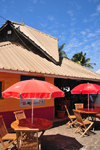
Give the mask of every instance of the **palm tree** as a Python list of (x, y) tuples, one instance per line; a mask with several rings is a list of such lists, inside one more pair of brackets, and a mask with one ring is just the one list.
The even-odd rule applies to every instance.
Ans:
[(58, 47), (59, 55), (59, 60), (61, 58), (65, 58), (70, 59), (68, 58), (66, 53), (63, 49), (65, 45), (65, 43), (63, 44)]
[(86, 67), (94, 69), (93, 68), (92, 64), (93, 65), (96, 65), (96, 63), (88, 63), (90, 62), (90, 58), (87, 58), (86, 60), (86, 53), (83, 54), (82, 50), (81, 52), (79, 52), (73, 55), (72, 59), (71, 60), (81, 65)]

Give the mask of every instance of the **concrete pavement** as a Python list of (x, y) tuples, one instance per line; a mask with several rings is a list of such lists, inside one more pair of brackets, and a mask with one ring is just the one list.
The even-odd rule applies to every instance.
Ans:
[[(74, 133), (74, 131), (77, 129), (73, 127), (69, 128), (66, 128), (66, 124), (64, 122), (64, 124), (50, 129), (46, 131), (44, 135), (56, 134), (60, 133), (59, 134), (75, 138), (79, 143), (83, 145), (83, 147), (79, 149), (82, 150), (100, 150), (100, 120), (96, 118), (95, 126), (95, 130), (93, 131), (92, 129), (94, 128), (91, 128), (90, 133), (91, 135), (90, 136), (86, 135), (81, 138), (80, 139), (81, 134), (77, 132), (78, 133)], [(66, 123), (68, 120), (69, 119), (66, 119)]]
[(91, 135), (89, 136), (85, 135), (84, 137), (80, 138), (80, 135), (82, 134), (78, 133), (74, 133), (74, 132), (76, 128), (72, 127), (73, 128), (69, 128), (67, 129), (65, 124), (54, 128), (52, 128), (46, 131), (44, 135), (56, 134), (60, 133), (59, 134), (71, 137), (74, 137), (79, 143), (83, 145), (83, 147), (79, 149), (82, 150), (100, 150), (100, 130), (99, 126), (100, 128), (100, 122), (99, 124), (97, 123), (96, 122), (96, 127), (93, 133), (92, 129), (91, 131), (90, 129), (91, 133), (90, 131)]

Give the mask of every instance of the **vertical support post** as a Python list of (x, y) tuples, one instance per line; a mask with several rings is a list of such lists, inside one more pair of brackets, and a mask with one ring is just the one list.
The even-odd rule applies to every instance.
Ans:
[(33, 124), (33, 109), (34, 99), (32, 99), (32, 119), (31, 123)]
[(89, 109), (89, 93), (88, 95), (88, 111)]

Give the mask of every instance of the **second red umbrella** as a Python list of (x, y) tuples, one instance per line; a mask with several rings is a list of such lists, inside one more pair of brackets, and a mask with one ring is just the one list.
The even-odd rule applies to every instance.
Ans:
[(80, 93), (84, 94), (88, 94), (88, 110), (89, 108), (89, 94), (95, 94), (100, 93), (100, 86), (97, 84), (87, 83), (83, 83), (85, 84), (80, 84), (75, 87), (71, 90), (71, 94), (82, 94)]

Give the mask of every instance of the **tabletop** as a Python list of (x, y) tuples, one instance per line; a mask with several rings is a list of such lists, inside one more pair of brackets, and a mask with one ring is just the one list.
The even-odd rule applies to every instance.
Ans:
[(89, 108), (80, 108), (76, 110), (80, 111), (81, 113), (94, 114), (100, 113), (100, 110), (91, 108), (87, 109)]
[(26, 128), (24, 129), (28, 128), (26, 129), (33, 128), (38, 128), (40, 132), (41, 131), (48, 129), (53, 126), (53, 123), (50, 121), (46, 119), (42, 118), (33, 118), (33, 125), (31, 122), (31, 118), (27, 118), (25, 119), (17, 120), (11, 123), (11, 128), (16, 129)]

